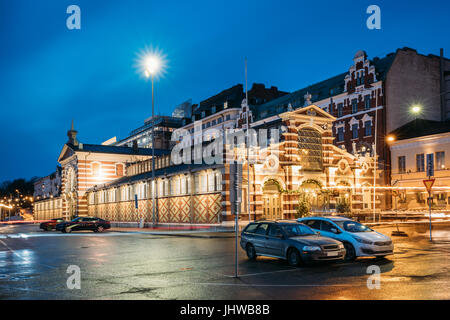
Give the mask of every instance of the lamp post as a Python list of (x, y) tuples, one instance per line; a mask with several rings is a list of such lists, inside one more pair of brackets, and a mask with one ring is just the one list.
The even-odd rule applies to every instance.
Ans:
[(155, 158), (154, 141), (155, 143), (154, 134), (154, 127), (155, 123), (154, 114), (154, 79), (157, 74), (161, 71), (162, 65), (162, 61), (160, 57), (156, 54), (151, 53), (143, 57), (142, 65), (143, 65), (145, 77), (148, 79), (151, 78), (152, 92), (152, 128), (151, 132), (152, 150), (152, 178), (151, 182), (152, 198), (152, 223), (154, 227), (156, 223), (155, 202), (155, 190), (156, 186), (155, 181)]

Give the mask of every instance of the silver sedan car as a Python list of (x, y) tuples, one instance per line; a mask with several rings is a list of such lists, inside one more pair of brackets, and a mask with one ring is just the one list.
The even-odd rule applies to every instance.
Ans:
[(346, 252), (342, 243), (336, 240), (326, 237), (321, 236), (306, 225), (293, 221), (260, 221), (251, 223), (245, 227), (241, 234), (241, 238), (240, 245), (246, 252), (249, 259), (254, 260), (258, 256), (265, 256), (286, 259), (291, 266), (299, 266), (302, 262), (332, 260), (343, 260)]

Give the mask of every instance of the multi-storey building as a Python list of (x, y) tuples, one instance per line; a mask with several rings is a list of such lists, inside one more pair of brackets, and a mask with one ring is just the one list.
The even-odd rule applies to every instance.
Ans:
[[(416, 117), (410, 112), (412, 105), (420, 105), (422, 109), (421, 117), (430, 120), (439, 121), (449, 116), (444, 110), (450, 110), (450, 101), (447, 94), (443, 94), (449, 85), (450, 60), (444, 58), (441, 50), (441, 57), (432, 55), (424, 56), (409, 48), (403, 48), (382, 58), (375, 57), (370, 61), (365, 51), (358, 51), (355, 55), (348, 71), (328, 79), (296, 91), (292, 93), (259, 106), (250, 106), (254, 121), (260, 121), (271, 118), (282, 112), (298, 108), (313, 103), (337, 118), (333, 125), (334, 145), (353, 154), (377, 156), (377, 185), (385, 185), (390, 183), (390, 162), (389, 151), (385, 139), (385, 135)], [(390, 198), (380, 193), (377, 207), (382, 209), (390, 207)]]
[[(399, 210), (422, 209), (428, 208), (427, 200), (428, 194), (424, 187), (423, 180), (428, 178), (428, 174), (433, 174), (432, 178), (436, 178), (433, 188), (433, 209), (450, 209), (450, 121), (440, 122), (420, 119), (416, 119), (406, 124), (390, 133), (390, 147), (392, 162), (391, 184), (394, 188), (392, 193), (393, 199), (393, 208)], [(434, 169), (429, 172), (430, 166)]]

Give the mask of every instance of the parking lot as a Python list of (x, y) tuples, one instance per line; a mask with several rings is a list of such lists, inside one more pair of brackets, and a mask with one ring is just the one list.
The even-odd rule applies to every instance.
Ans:
[[(363, 258), (354, 262), (324, 263), (292, 268), (283, 260), (259, 257), (256, 261), (248, 261), (243, 250), (239, 250), (239, 279), (234, 278), (234, 239), (230, 233), (183, 235), (154, 235), (139, 233), (109, 231), (100, 234), (89, 232), (76, 232), (69, 234), (40, 231), (36, 225), (2, 225), (0, 229), (0, 299), (449, 299), (449, 266), (450, 232), (447, 227), (439, 228), (434, 231), (434, 242), (430, 243), (425, 230), (408, 230), (409, 237), (394, 238), (395, 254), (385, 259)], [(67, 288), (68, 268), (72, 265), (79, 266), (81, 273), (81, 289), (71, 289)], [(380, 289), (368, 289), (368, 267), (374, 265), (380, 267)]]

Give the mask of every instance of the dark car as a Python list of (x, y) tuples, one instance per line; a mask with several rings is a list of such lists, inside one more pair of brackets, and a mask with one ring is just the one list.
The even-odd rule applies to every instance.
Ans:
[(42, 222), (40, 225), (40, 229), (47, 231), (50, 231), (55, 229), (57, 224), (65, 222), (66, 221), (62, 218), (53, 218), (55, 219), (51, 219), (48, 221)]
[(303, 224), (292, 221), (259, 221), (251, 223), (245, 227), (241, 234), (241, 246), (246, 252), (249, 259), (254, 260), (258, 256), (265, 256), (279, 258), (287, 260), (290, 265), (297, 266), (303, 262), (335, 260), (343, 260), (346, 252), (342, 243), (333, 239), (321, 236), (309, 227)]
[(96, 232), (102, 232), (107, 229), (111, 228), (110, 222), (96, 217), (78, 217), (70, 221), (61, 223), (56, 225), (56, 230), (65, 233), (69, 233), (73, 231), (90, 230)]

